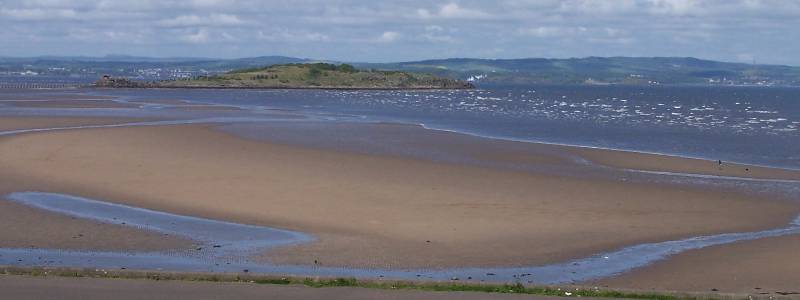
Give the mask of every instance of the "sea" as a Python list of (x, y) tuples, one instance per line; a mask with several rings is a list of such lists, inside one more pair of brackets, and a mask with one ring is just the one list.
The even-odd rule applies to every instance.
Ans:
[[(120, 116), (165, 118), (169, 121), (145, 121), (126, 124), (178, 124), (213, 121), (220, 123), (259, 120), (314, 123), (326, 126), (327, 122), (416, 124), (434, 130), (444, 130), (489, 138), (625, 150), (746, 163), (800, 170), (800, 88), (768, 87), (632, 86), (527, 86), (523, 87), (486, 87), (470, 90), (285, 90), (117, 89), (60, 88), (52, 89), (0, 89), (0, 117), (26, 115)], [(129, 253), (0, 248), (0, 265), (31, 266), (151, 269), (199, 272), (248, 272), (270, 274), (304, 274), (310, 276), (336, 276), (408, 280), (465, 278), (495, 282), (520, 282), (521, 278), (543, 284), (564, 284), (606, 277), (646, 265), (683, 251), (747, 240), (800, 233), (800, 219), (795, 219), (787, 227), (753, 232), (727, 233), (636, 245), (556, 264), (505, 268), (467, 268), (412, 270), (391, 270), (301, 266), (282, 266), (250, 262), (239, 258), (252, 254), (252, 235), (263, 236), (262, 242), (280, 244), (306, 240), (310, 237), (302, 233), (181, 216), (68, 195), (34, 192), (11, 193), (4, 197), (23, 204), (77, 217), (132, 226), (143, 224), (151, 230), (198, 239), (205, 246), (189, 252), (155, 252)], [(115, 101), (137, 103), (141, 100), (176, 100), (233, 107), (239, 109), (174, 109), (172, 101), (145, 101), (149, 104), (133, 108), (30, 108), (15, 106), (14, 102), (55, 98), (66, 93), (73, 99), (89, 98), (80, 95), (113, 96)], [(659, 177), (712, 186), (745, 186), (766, 191), (786, 188), (787, 193), (797, 196), (797, 181), (732, 178), (686, 174), (659, 175)], [(0, 132), (4, 136), (37, 130), (33, 129)], [(241, 230), (248, 239), (241, 240), (230, 234)]]
[[(33, 94), (82, 93), (120, 97), (121, 101), (154, 99), (179, 99), (199, 103), (217, 104), (239, 107), (244, 113), (270, 110), (280, 110), (316, 116), (315, 120), (365, 122), (386, 122), (422, 125), (429, 129), (444, 130), (490, 138), (614, 149), (736, 162), (790, 169), (800, 169), (800, 87), (682, 86), (583, 86), (533, 85), (508, 87), (491, 86), (468, 90), (270, 90), (118, 89), (70, 89), (12, 90), (29, 99)], [(0, 103), (0, 116), (14, 113)], [(151, 106), (146, 109), (158, 110), (160, 106)], [(30, 80), (17, 77), (18, 83)]]
[(246, 110), (286, 110), (324, 117), (331, 121), (383, 122), (419, 124), (431, 129), (451, 131), (490, 138), (614, 149), (745, 163), (790, 169), (800, 169), (800, 88), (785, 87), (629, 86), (526, 86), (522, 87), (487, 87), (471, 90), (195, 90), (169, 89), (145, 90), (86, 90), (93, 94), (118, 96), (122, 99), (180, 99), (201, 103), (231, 105)]

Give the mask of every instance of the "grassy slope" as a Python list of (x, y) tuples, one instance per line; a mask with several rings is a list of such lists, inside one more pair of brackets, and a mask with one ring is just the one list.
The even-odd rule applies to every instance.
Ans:
[[(418, 72), (426, 72), (440, 76), (455, 78), (465, 78), (469, 76), (486, 74), (489, 78), (480, 82), (507, 83), (556, 83), (579, 84), (590, 78), (601, 81), (617, 83), (645, 83), (649, 80), (673, 84), (706, 84), (709, 78), (719, 79), (723, 78), (749, 82), (763, 80), (775, 80), (781, 84), (796, 85), (800, 84), (800, 67), (719, 62), (694, 58), (664, 57), (641, 58), (635, 57), (589, 57), (568, 59), (450, 59), (384, 64), (357, 64), (361, 67)], [(631, 77), (636, 74), (642, 77)]]
[(464, 88), (464, 83), (459, 81), (441, 78), (426, 74), (411, 73), (396, 71), (363, 71), (326, 64), (289, 64), (285, 65), (277, 65), (265, 68), (259, 68), (240, 70), (210, 77), (195, 79), (163, 82), (162, 86), (175, 87), (226, 87), (279, 88), (362, 88), (374, 89), (417, 88), (423, 89), (434, 88)]

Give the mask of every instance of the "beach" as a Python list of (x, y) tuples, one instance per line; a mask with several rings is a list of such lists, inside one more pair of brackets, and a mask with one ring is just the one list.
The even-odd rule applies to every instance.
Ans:
[[(314, 241), (263, 250), (251, 258), (258, 262), (280, 265), (318, 266), (388, 270), (522, 267), (555, 264), (637, 245), (726, 233), (753, 232), (785, 227), (800, 213), (800, 206), (792, 193), (706, 182), (716, 177), (726, 180), (783, 181), (800, 179), (796, 171), (655, 154), (492, 139), (404, 124), (303, 121), (303, 117), (287, 115), (280, 121), (216, 122), (212, 123), (107, 127), (102, 125), (164, 120), (157, 118), (73, 117), (2, 117), (0, 127), (2, 131), (87, 126), (91, 127), (0, 136), (0, 194), (31, 191), (66, 194), (175, 214), (283, 229), (308, 234)], [(781, 262), (792, 257), (796, 236), (785, 236), (691, 250), (620, 275), (574, 284), (651, 291), (668, 290), (747, 293), (787, 291), (796, 277), (791, 266)], [(62, 215), (4, 201), (0, 205), (0, 247), (8, 248), (95, 251), (186, 251), (198, 247), (197, 240)], [(124, 102), (172, 105), (168, 110), (203, 113), (231, 112), (230, 107), (198, 104), (168, 99)], [(43, 105), (47, 108), (63, 108), (74, 103)], [(746, 270), (752, 275), (730, 277)], [(100, 103), (97, 109), (116, 109)]]
[[(57, 214), (47, 213), (37, 209), (13, 203), (2, 201), (0, 205), (0, 226), (5, 229), (0, 234), (0, 247), (7, 248), (36, 249), (58, 249), (88, 251), (147, 251), (180, 250), (192, 249), (194, 243), (187, 239), (172, 237), (145, 231), (137, 230), (118, 225), (112, 225), (84, 220)], [(8, 190), (4, 183), (2, 190)]]
[[(766, 201), (730, 191), (645, 183), (624, 183), (597, 177), (584, 178), (435, 162), (394, 156), (362, 154), (248, 140), (214, 130), (214, 125), (169, 126), (84, 129), (19, 135), (0, 139), (0, 163), (9, 178), (25, 178), (32, 183), (25, 188), (88, 197), (173, 213), (282, 228), (308, 233), (318, 237), (319, 241), (263, 253), (263, 259), (282, 264), (312, 264), (315, 260), (325, 265), (390, 268), (536, 265), (563, 261), (629, 245), (726, 232), (742, 232), (781, 227), (798, 214), (797, 204), (778, 199)], [(577, 167), (540, 153), (538, 159)]]
[(143, 1), (125, 2), (8, 0), (0, 2), (0, 18), (7, 47), (0, 46), (0, 299), (448, 299), (550, 299), (563, 298), (674, 300), (730, 299), (773, 300), (800, 299), (800, 58), (800, 39), (800, 1), (735, 0), (403, 1)]
[(800, 294), (800, 277), (797, 271), (800, 267), (798, 260), (794, 258), (800, 245), (800, 237), (793, 235), (782, 237), (761, 239), (690, 251), (675, 256), (669, 259), (641, 269), (620, 276), (592, 282), (597, 285), (612, 287), (622, 287), (648, 290), (698, 291), (704, 292), (739, 293), (759, 295), (784, 295), (796, 297)]

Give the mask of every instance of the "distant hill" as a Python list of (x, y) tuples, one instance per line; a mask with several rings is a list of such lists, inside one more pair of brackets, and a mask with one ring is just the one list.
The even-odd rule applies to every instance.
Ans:
[(280, 56), (268, 56), (234, 59), (184, 58), (155, 58), (112, 55), (103, 57), (67, 57), (49, 56), (26, 58), (20, 58), (0, 57), (0, 73), (9, 73), (31, 71), (44, 75), (55, 75), (96, 78), (105, 74), (112, 75), (116, 77), (130, 77), (149, 80), (168, 79), (184, 75), (188, 77), (210, 74), (222, 73), (237, 69), (292, 63), (302, 63), (311, 61), (306, 59)]
[[(480, 59), (460, 58), (391, 63), (350, 63), (356, 67), (366, 69), (388, 70), (430, 74), (451, 79), (469, 80), (479, 85), (575, 84), (623, 84), (646, 85), (673, 84), (688, 85), (755, 85), (800, 86), (800, 67), (720, 62), (687, 57), (588, 57), (584, 58), (558, 59), (531, 58), (521, 59)], [(152, 58), (113, 55), (99, 58), (81, 57), (0, 58), (0, 74), (30, 71), (43, 75), (60, 76), (84, 76), (96, 78), (103, 74), (146, 80), (156, 80), (210, 76), (238, 69), (298, 63), (329, 62), (318, 60), (278, 56), (269, 56), (235, 59), (183, 58)]]
[(309, 89), (464, 89), (474, 87), (465, 81), (438, 77), (431, 75), (397, 71), (359, 70), (348, 64), (309, 63), (311, 64), (282, 64), (265, 67), (240, 69), (221, 74), (178, 80), (171, 80), (147, 83), (104, 77), (94, 85), (101, 87), (147, 88), (155, 87), (160, 88), (286, 88)]
[(380, 64), (355, 64), (361, 67), (371, 67), (392, 70), (400, 70), (431, 73), (436, 75), (457, 78), (472, 79), (485, 84), (678, 84), (726, 84), (749, 85), (800, 85), (800, 67), (719, 62), (694, 58), (658, 57), (647, 58), (629, 57), (589, 57), (566, 59), (449, 59)]

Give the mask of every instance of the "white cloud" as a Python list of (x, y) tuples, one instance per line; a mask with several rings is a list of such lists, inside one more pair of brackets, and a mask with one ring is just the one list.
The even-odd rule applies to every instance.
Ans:
[(261, 30), (256, 33), (256, 38), (263, 40), (275, 42), (291, 42), (295, 43), (300, 42), (322, 42), (329, 41), (330, 37), (325, 34), (317, 32), (293, 31), (283, 28), (279, 28), (268, 31)]
[[(558, 7), (557, 11), (564, 13), (571, 13), (594, 14), (594, 15), (621, 14), (627, 13), (635, 9), (637, 4), (635, 0), (572, 0), (570, 1), (562, 1)], [(648, 0), (639, 0), (643, 2)]]
[(425, 27), (425, 30), (429, 32), (439, 32), (444, 31), (444, 28), (442, 26), (434, 25), (429, 25)]
[(185, 41), (186, 42), (199, 44), (200, 43), (206, 43), (210, 41), (209, 33), (207, 29), (202, 28), (198, 30), (194, 33), (192, 33), (181, 36), (181, 40)]
[(569, 27), (547, 26), (538, 26), (540, 27), (525, 28), (518, 30), (519, 34), (541, 38), (560, 37), (569, 37), (589, 31), (586, 27)]
[(192, 0), (187, 2), (191, 3), (192, 6), (199, 7), (218, 7), (226, 5), (235, 5), (236, 3), (231, 1), (225, 0)]
[(159, 26), (172, 27), (183, 27), (206, 26), (235, 26), (244, 24), (245, 22), (241, 20), (238, 16), (230, 14), (219, 14), (215, 13), (207, 16), (189, 15), (182, 15), (169, 19), (165, 19), (158, 22)]
[(69, 19), (75, 19), (77, 15), (76, 11), (72, 9), (44, 9), (38, 8), (28, 9), (24, 8), (20, 9), (14, 9), (0, 8), (0, 16), (4, 16), (12, 19), (19, 20), (41, 21), (44, 20)]
[(694, 14), (701, 14), (705, 11), (699, 6), (699, 1), (691, 0), (649, 0), (647, 1), (650, 6), (649, 10), (654, 13), (659, 14), (675, 15), (678, 16)]
[[(290, 2), (273, 0), (0, 0), (0, 36), (7, 41), (24, 41), (30, 44), (0, 43), (0, 55), (18, 56), (44, 54), (91, 55), (109, 51), (134, 54), (182, 55), (189, 49), (197, 56), (240, 56), (274, 54), (332, 59), (371, 60), (391, 60), (450, 56), (519, 57), (540, 56), (679, 55), (736, 61), (739, 53), (748, 53), (767, 62), (800, 64), (800, 40), (794, 38), (800, 25), (800, 1), (792, 0), (504, 0), (488, 1), (466, 0), (415, 0), (393, 1), (345, 0), (294, 0)], [(193, 46), (188, 43), (213, 43), (215, 46)]]
[(424, 19), (433, 19), (437, 18), (448, 19), (487, 19), (492, 17), (492, 15), (481, 10), (465, 8), (454, 2), (450, 2), (439, 7), (439, 11), (432, 12), (427, 9), (417, 9), (417, 16)]
[(419, 36), (424, 40), (429, 42), (440, 43), (451, 43), (458, 42), (458, 39), (447, 33), (445, 33), (445, 28), (441, 26), (435, 25), (429, 25), (424, 28), (424, 32)]
[(377, 39), (378, 42), (384, 42), (388, 43), (389, 42), (393, 42), (397, 40), (401, 37), (401, 34), (397, 32), (393, 31), (384, 31)]

